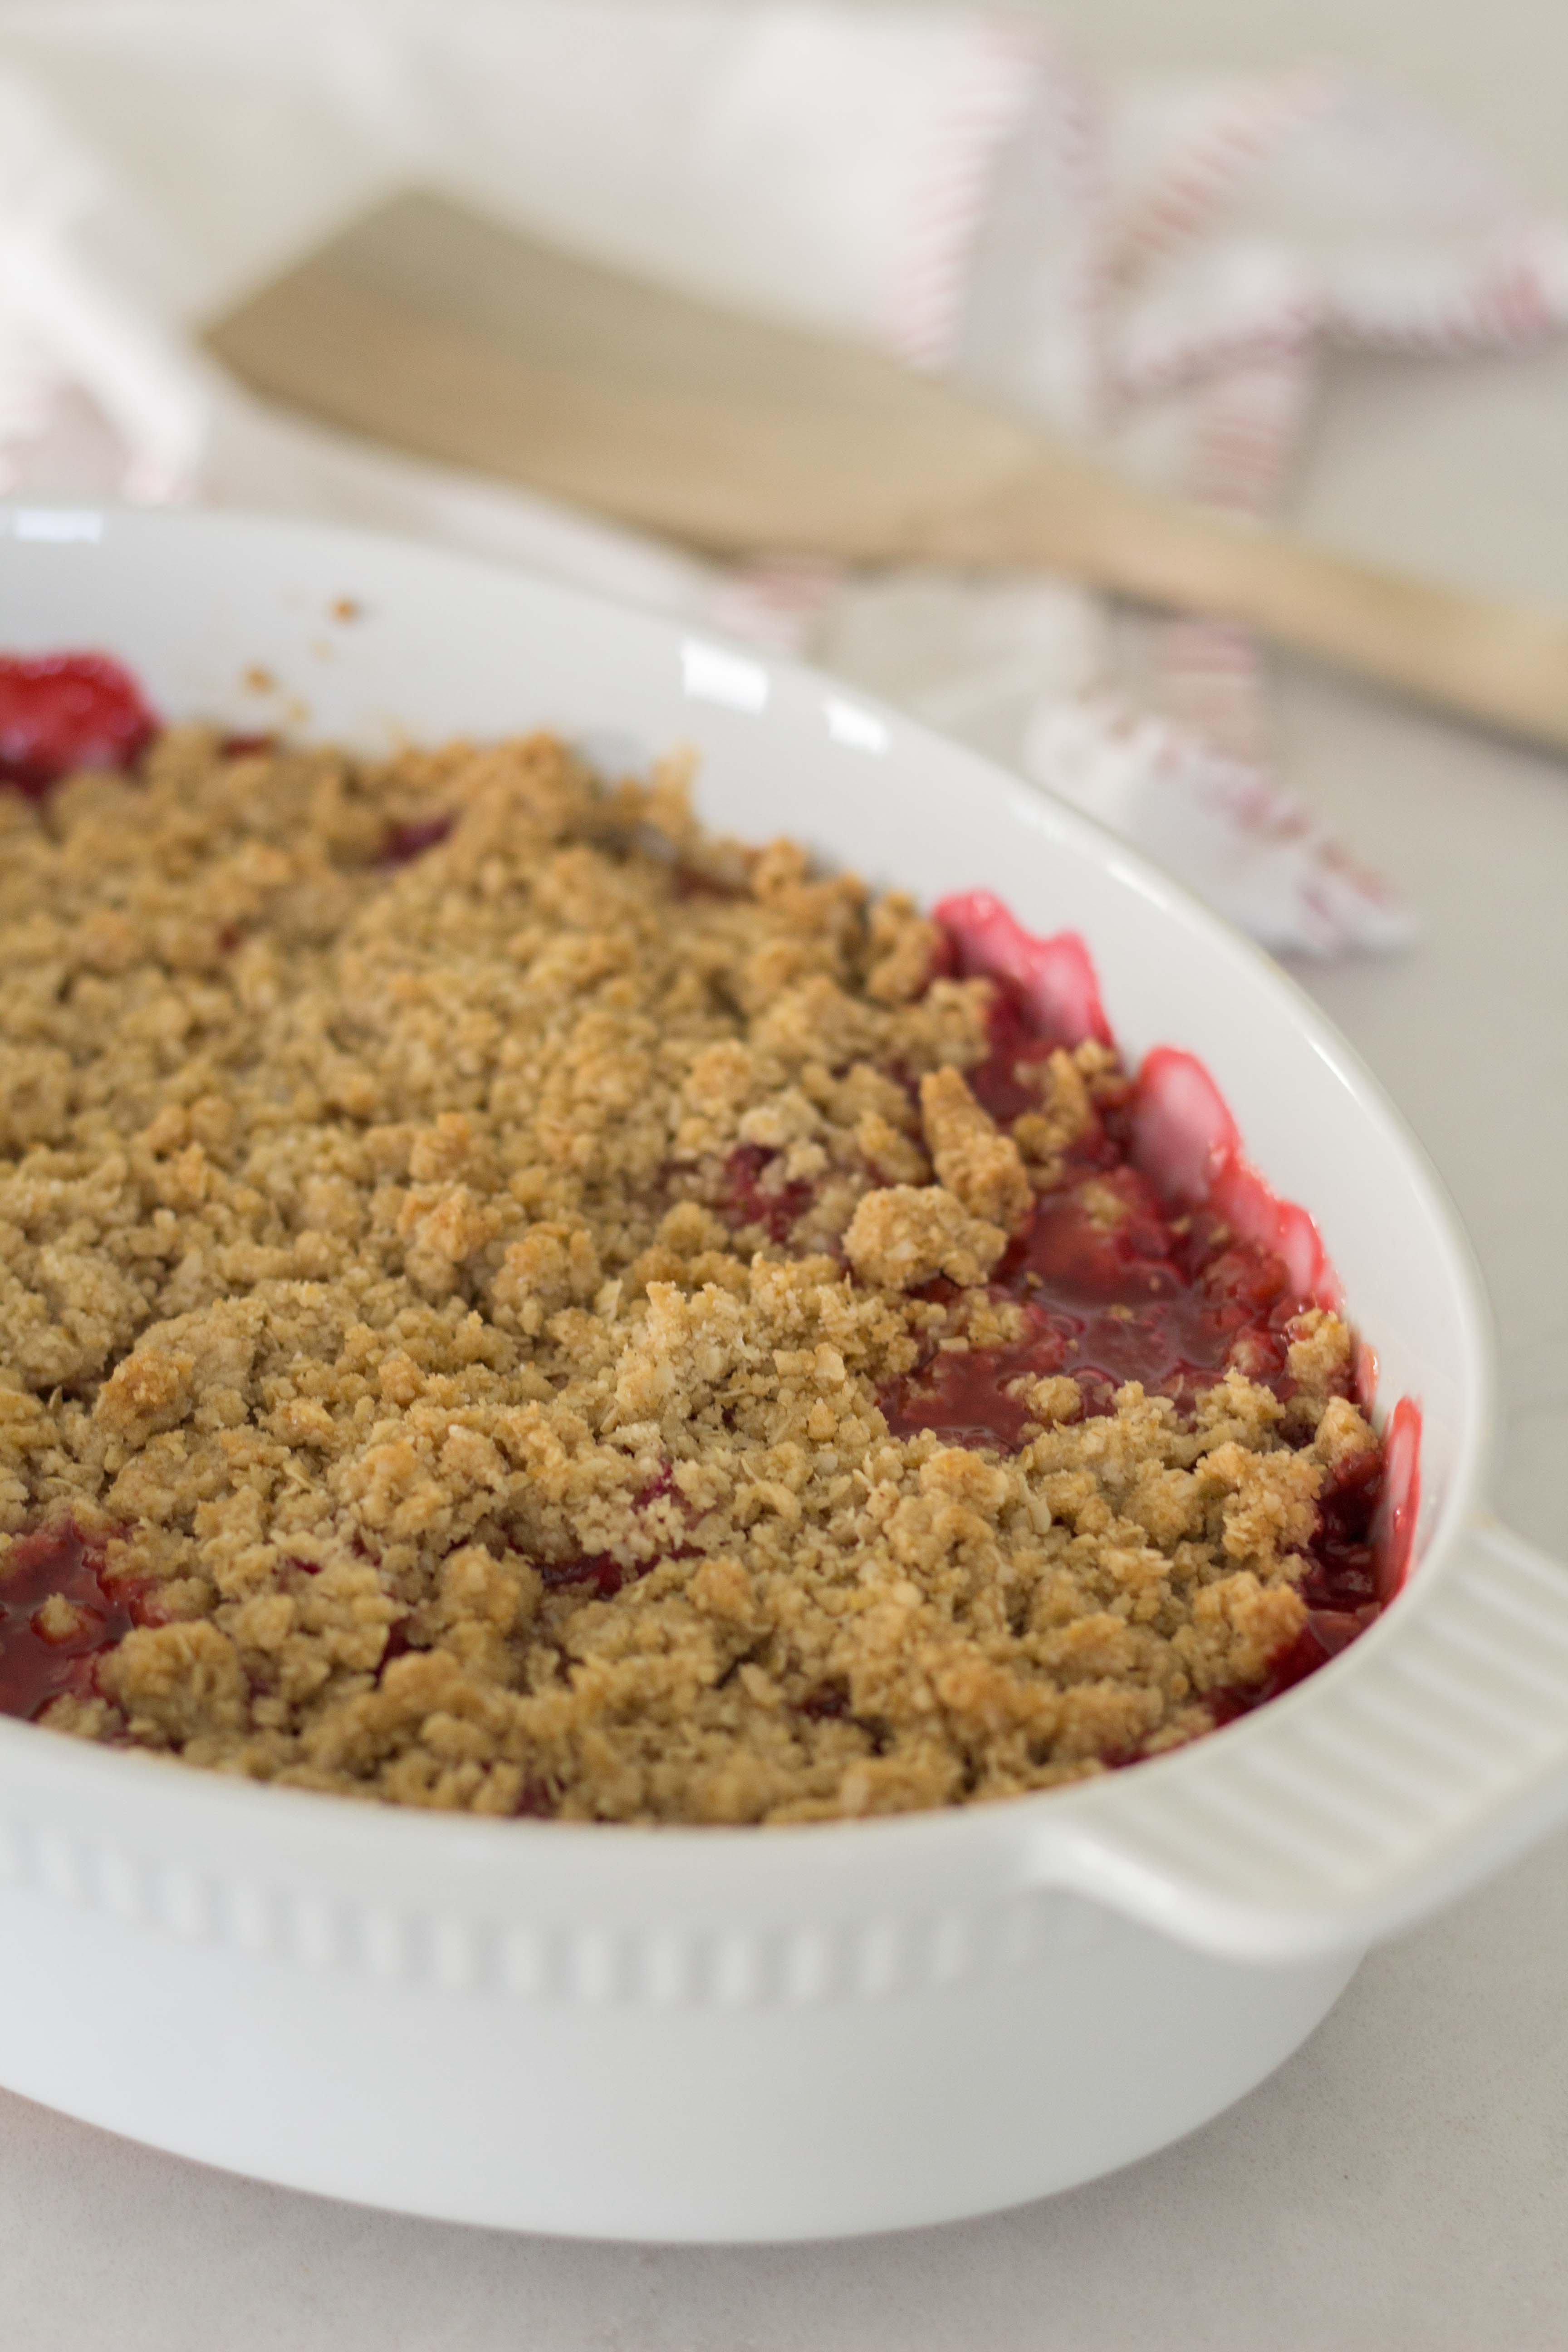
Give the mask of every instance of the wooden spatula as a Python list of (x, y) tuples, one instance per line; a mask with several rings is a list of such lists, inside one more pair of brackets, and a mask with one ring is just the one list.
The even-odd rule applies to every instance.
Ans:
[(718, 555), (796, 551), (871, 563), (919, 558), (976, 567), (1037, 565), (1148, 603), (1248, 624), (1283, 644), (1505, 730), (1568, 751), (1568, 616), (1492, 603), (1354, 562), (1136, 486), (1021, 420), (863, 352), (699, 302), (547, 247), (419, 191), (399, 194), (216, 323), (206, 336), (212, 350), (257, 390), (422, 455), (489, 471)]

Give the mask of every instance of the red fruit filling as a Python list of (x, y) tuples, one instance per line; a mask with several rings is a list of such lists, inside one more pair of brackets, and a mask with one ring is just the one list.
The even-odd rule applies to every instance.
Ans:
[(86, 1537), (69, 1520), (24, 1536), (13, 1545), (0, 1583), (0, 1713), (31, 1721), (61, 1695), (87, 1697), (94, 1692), (97, 1660), (135, 1626), (160, 1622), (153, 1588), (144, 1580), (109, 1577), (105, 1537)]
[(608, 1553), (577, 1556), (560, 1562), (534, 1562), (547, 1592), (579, 1585), (592, 1587), (597, 1599), (612, 1600), (626, 1582), (634, 1581), (642, 1570), (625, 1567)]
[[(1277, 1198), (1244, 1157), (1234, 1121), (1208, 1075), (1191, 1055), (1159, 1048), (1120, 1101), (1112, 1093), (1089, 1132), (1068, 1150), (1066, 1181), (1042, 1199), (996, 1268), (989, 1291), (1024, 1308), (1024, 1337), (1002, 1347), (940, 1349), (879, 1399), (894, 1436), (929, 1430), (950, 1443), (1015, 1452), (1038, 1417), (1028, 1398), (1033, 1381), (1066, 1373), (1079, 1384), (1084, 1416), (1111, 1412), (1117, 1387), (1132, 1380), (1185, 1409), (1231, 1365), (1288, 1402), (1287, 1324), (1310, 1305), (1338, 1305), (1340, 1287), (1307, 1213)], [(1397, 1590), (1408, 1560), (1418, 1493), (1419, 1412), (1405, 1399), (1391, 1420), (1387, 1445), (1349, 1465), (1322, 1495), (1302, 1592), (1310, 1620), (1258, 1685), (1209, 1694), (1215, 1723), (1226, 1723), (1314, 1672), (1362, 1633)], [(988, 893), (943, 903), (948, 969), (990, 976), (995, 989), (987, 1059), (967, 1075), (972, 1093), (1004, 1129), (1040, 1101), (1033, 1068), (1058, 1046), (1110, 1037), (1091, 967), (1073, 935), (1034, 941)]]
[(394, 825), (388, 833), (379, 861), (384, 867), (395, 867), (411, 862), (446, 839), (453, 829), (456, 820), (454, 812), (441, 812), (426, 818)]
[[(1206, 1208), (1183, 1213), (1131, 1160), (1136, 1123), (1129, 1108), (1111, 1107), (1068, 1153), (1068, 1178), (1061, 1189), (1045, 1195), (995, 1270), (990, 1294), (1022, 1307), (1027, 1327), (1021, 1340), (1001, 1347), (941, 1351), (883, 1393), (883, 1407), (895, 1436), (928, 1428), (951, 1442), (1015, 1450), (1034, 1413), (1019, 1389), (1026, 1381), (1066, 1373), (1079, 1382), (1085, 1413), (1110, 1412), (1117, 1387), (1132, 1380), (1185, 1407), (1233, 1361), (1283, 1398), (1289, 1394), (1283, 1326), (1309, 1302), (1295, 1293), (1280, 1258), (1242, 1239)], [(990, 1057), (971, 1080), (972, 1089), (1005, 1129), (1039, 1097), (1015, 1075), (1050, 1047), (1030, 1037), (1027, 1012), (1015, 985), (998, 982)]]
[(761, 1225), (773, 1243), (784, 1243), (814, 1197), (815, 1188), (808, 1182), (796, 1181), (770, 1185), (765, 1181), (766, 1171), (776, 1166), (780, 1155), (765, 1147), (743, 1143), (731, 1151), (725, 1166), (725, 1190), (721, 1206), (722, 1213), (734, 1226)]
[(948, 897), (933, 910), (949, 943), (952, 967), (963, 977), (982, 975), (1003, 984), (1017, 1002), (1029, 1032), (1047, 1045), (1075, 1046), (1089, 1039), (1109, 1046), (1112, 1040), (1091, 957), (1082, 938), (1071, 930), (1043, 939), (1026, 931), (1004, 903), (989, 892), (977, 891)]
[(1387, 1480), (1382, 1449), (1349, 1463), (1320, 1497), (1318, 1526), (1308, 1552), (1311, 1565), (1298, 1589), (1309, 1608), (1309, 1620), (1292, 1643), (1276, 1656), (1261, 1683), (1208, 1692), (1205, 1702), (1217, 1726), (1228, 1723), (1304, 1680), (1355, 1640), (1382, 1611), (1376, 1523)]
[(157, 722), (129, 672), (110, 657), (93, 653), (61, 653), (33, 656), (0, 656), (0, 780), (30, 797), (42, 798), (60, 778), (83, 768), (121, 770), (132, 768), (154, 734)]
[[(1079, 1384), (1083, 1417), (1113, 1412), (1115, 1390), (1132, 1380), (1185, 1410), (1232, 1365), (1286, 1402), (1291, 1395), (1286, 1326), (1311, 1305), (1338, 1307), (1341, 1289), (1309, 1214), (1275, 1195), (1244, 1156), (1234, 1120), (1208, 1074), (1193, 1055), (1161, 1047), (1147, 1057), (1136, 1081), (1106, 1088), (1093, 1129), (1068, 1150), (1066, 1182), (1043, 1198), (995, 1270), (989, 1293), (1024, 1308), (1025, 1335), (1002, 1347), (941, 1348), (879, 1398), (894, 1437), (929, 1431), (949, 1443), (1015, 1452), (1039, 1418), (1028, 1396), (1033, 1381), (1065, 1373)], [(941, 972), (989, 977), (994, 989), (986, 1059), (965, 1074), (972, 1094), (1005, 1130), (1041, 1104), (1038, 1067), (1059, 1047), (1110, 1038), (1091, 962), (1076, 934), (1035, 940), (989, 893), (943, 901)], [(1323, 1495), (1303, 1593), (1310, 1622), (1258, 1686), (1209, 1695), (1216, 1722), (1228, 1721), (1313, 1672), (1360, 1633), (1398, 1588), (1407, 1563), (1416, 1500), (1419, 1414), (1406, 1399), (1389, 1424), (1396, 1478), (1386, 1478), (1384, 1449), (1364, 1457)], [(766, 1183), (779, 1155), (758, 1146), (740, 1146), (728, 1160), (723, 1211), (735, 1225), (760, 1224), (774, 1244), (785, 1243), (815, 1194), (809, 1182)], [(608, 1597), (623, 1580), (614, 1562), (594, 1558), (545, 1572), (549, 1583), (595, 1580)], [(845, 1701), (837, 1692), (810, 1712), (837, 1712)], [(952, 1286), (938, 1281), (926, 1295), (951, 1300)]]
[[(597, 1599), (613, 1599), (625, 1586), (637, 1581), (663, 1559), (698, 1557), (695, 1547), (685, 1544), (670, 1545), (647, 1560), (630, 1565), (620, 1562), (610, 1553), (582, 1554), (561, 1561), (533, 1560), (547, 1592), (575, 1586), (591, 1586)], [(633, 1498), (632, 1507), (641, 1512), (658, 1501), (673, 1497), (688, 1519), (693, 1515), (676, 1484), (672, 1467), (668, 1462)]]

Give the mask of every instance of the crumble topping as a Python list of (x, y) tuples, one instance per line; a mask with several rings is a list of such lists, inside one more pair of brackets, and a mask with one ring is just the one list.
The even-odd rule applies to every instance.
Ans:
[(1162, 1205), (1115, 1140), (1128, 1082), (1109, 1048), (1026, 1039), (998, 982), (954, 977), (942, 930), (905, 898), (816, 872), (790, 842), (754, 851), (700, 833), (677, 772), (606, 790), (552, 740), (411, 752), (379, 764), (173, 730), (153, 742), (139, 778), (79, 773), (38, 807), (0, 793), (0, 1699), (57, 1729), (262, 1780), (426, 1806), (642, 1822), (794, 1822), (991, 1799), (1073, 1780), (1204, 1733), (1315, 1625), (1330, 1649), (1364, 1622), (1365, 1519), (1381, 1450), (1353, 1402), (1345, 1325), (1284, 1295), (1282, 1268)]
[(921, 1187), (900, 1185), (871, 1191), (861, 1199), (844, 1235), (845, 1253), (856, 1273), (866, 1282), (902, 1292), (926, 1285), (940, 1274), (963, 1287), (982, 1285), (1003, 1254), (1008, 1237), (1001, 1228), (970, 1213), (957, 1197), (939, 1184)]

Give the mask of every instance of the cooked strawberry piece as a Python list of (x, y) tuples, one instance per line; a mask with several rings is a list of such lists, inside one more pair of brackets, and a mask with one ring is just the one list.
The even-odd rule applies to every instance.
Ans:
[(33, 1720), (55, 1699), (68, 1693), (83, 1698), (92, 1694), (97, 1659), (135, 1626), (160, 1622), (151, 1587), (142, 1580), (110, 1578), (105, 1536), (87, 1537), (68, 1519), (19, 1538), (0, 1571), (0, 1713)]
[(28, 796), (41, 799), (60, 778), (82, 769), (124, 770), (132, 767), (154, 733), (156, 722), (130, 673), (110, 657), (93, 653), (61, 653), (33, 656), (0, 656), (0, 779)]

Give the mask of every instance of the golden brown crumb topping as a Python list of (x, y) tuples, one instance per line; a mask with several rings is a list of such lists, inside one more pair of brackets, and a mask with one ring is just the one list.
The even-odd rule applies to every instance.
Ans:
[[(1306, 1621), (1300, 1587), (1323, 1480), (1375, 1443), (1348, 1396), (1346, 1329), (1320, 1312), (1289, 1326), (1288, 1403), (1235, 1365), (1185, 1409), (1130, 1381), (1092, 1418), (1065, 1376), (1026, 1384), (1024, 1443), (1007, 1454), (890, 1430), (879, 1397), (933, 1353), (1007, 1344), (1022, 1312), (986, 1282), (1040, 1196), (1071, 1184), (1112, 1223), (1126, 1203), (1063, 1160), (1116, 1067), (1099, 1045), (1041, 1061), (1035, 1107), (1004, 1133), (965, 1081), (987, 1053), (988, 982), (936, 977), (937, 931), (907, 900), (816, 873), (788, 842), (753, 852), (700, 834), (677, 776), (605, 791), (551, 740), (359, 762), (331, 752), (225, 752), (207, 732), (163, 735), (139, 781), (79, 776), (39, 811), (0, 794), (0, 1525), (11, 1551), (68, 1520), (141, 1601), (136, 1623), (42, 1719), (250, 1777), (416, 1804), (626, 1821), (792, 1822), (988, 1799), (1064, 1781), (1208, 1728), (1205, 1693), (1257, 1683)], [(74, 1601), (51, 1593), (31, 1623), (42, 1642), (80, 1634)]]

